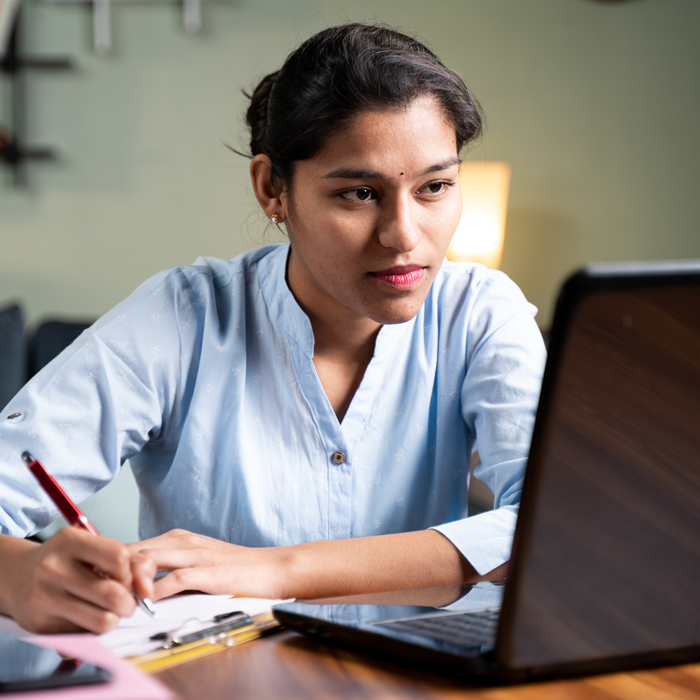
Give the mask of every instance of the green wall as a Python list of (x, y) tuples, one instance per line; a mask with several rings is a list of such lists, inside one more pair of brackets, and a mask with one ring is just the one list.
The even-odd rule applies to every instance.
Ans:
[[(77, 70), (63, 74), (32, 73), (28, 78), (29, 130), (33, 142), (54, 145), (62, 155), (58, 163), (29, 165), (29, 189), (13, 189), (8, 169), (0, 169), (0, 301), (21, 300), (30, 322), (49, 315), (93, 317), (105, 312), (155, 271), (190, 262), (199, 255), (231, 257), (274, 237), (255, 204), (247, 178), (247, 162), (226, 149), (223, 143), (243, 144), (241, 89), (278, 66), (291, 49), (317, 29), (349, 19), (390, 22), (429, 41), (446, 63), (464, 76), (486, 109), (490, 130), (469, 157), (508, 160), (514, 168), (503, 267), (540, 308), (539, 323), (549, 323), (556, 289), (568, 271), (588, 261), (700, 257), (695, 191), (700, 178), (700, 92), (698, 88), (700, 8), (699, 0), (632, 0), (617, 3), (574, 0), (224, 0), (203, 2), (204, 30), (191, 36), (183, 30), (180, 3), (113, 3), (112, 12), (114, 51), (105, 57), (92, 52), (90, 9), (80, 4), (26, 1), (26, 47), (39, 53), (73, 56)], [(7, 89), (1, 92), (0, 120), (7, 118)]]

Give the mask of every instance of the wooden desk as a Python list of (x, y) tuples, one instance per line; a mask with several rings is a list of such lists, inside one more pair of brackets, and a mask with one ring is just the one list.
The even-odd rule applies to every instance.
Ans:
[(336, 700), (396, 700), (404, 698), (447, 700), (467, 699), (500, 700), (653, 700), (700, 698), (700, 663), (696, 664), (562, 681), (554, 681), (517, 686), (485, 688), (445, 677), (359, 656), (340, 647), (327, 646), (288, 631), (282, 632), (154, 675), (186, 700)]

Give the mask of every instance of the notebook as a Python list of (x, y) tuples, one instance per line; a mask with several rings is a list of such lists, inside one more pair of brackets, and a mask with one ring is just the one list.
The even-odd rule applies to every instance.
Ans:
[(355, 599), (287, 604), (274, 608), (275, 617), (286, 627), (330, 641), (348, 644), (362, 651), (467, 677), (512, 682), (700, 660), (700, 288), (700, 261), (591, 266), (571, 277), (562, 288), (557, 305), (506, 583), (392, 593)]

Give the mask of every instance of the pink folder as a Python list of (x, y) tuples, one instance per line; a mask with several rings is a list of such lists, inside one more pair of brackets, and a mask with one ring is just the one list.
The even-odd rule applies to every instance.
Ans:
[(126, 661), (116, 656), (99, 642), (94, 634), (79, 634), (51, 635), (36, 636), (26, 640), (35, 644), (54, 649), (64, 654), (74, 656), (111, 671), (112, 678), (111, 682), (80, 687), (79, 686), (48, 690), (30, 691), (2, 695), (2, 700), (176, 700), (177, 696), (162, 684), (138, 670)]

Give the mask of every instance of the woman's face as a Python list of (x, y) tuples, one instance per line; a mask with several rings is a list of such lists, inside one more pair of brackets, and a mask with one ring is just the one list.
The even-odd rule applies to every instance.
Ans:
[(351, 321), (363, 317), (382, 325), (407, 321), (418, 312), (430, 288), (461, 215), (461, 199), (455, 131), (433, 98), (421, 97), (404, 111), (387, 110), (361, 113), (342, 131), (330, 138), (316, 157), (296, 163), (293, 188), (280, 196), (292, 248), (288, 269), (288, 284), (300, 304), (311, 316), (328, 322)]

